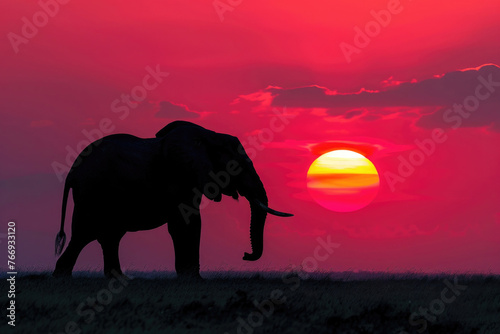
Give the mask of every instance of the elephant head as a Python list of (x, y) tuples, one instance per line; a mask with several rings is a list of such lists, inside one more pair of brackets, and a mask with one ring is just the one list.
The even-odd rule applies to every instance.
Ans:
[(237, 137), (212, 131), (192, 123), (183, 121), (176, 121), (169, 124), (156, 134), (156, 138), (165, 138), (168, 143), (168, 155), (173, 156), (182, 162), (182, 171), (194, 174), (194, 186), (208, 198), (217, 202), (221, 200), (223, 194), (237, 199), (240, 194), (248, 200), (251, 210), (250, 234), (252, 253), (245, 253), (243, 259), (249, 261), (257, 261), (263, 254), (263, 239), (264, 227), (267, 213), (283, 217), (294, 216), (290, 214), (276, 211), (268, 207), (268, 199), (264, 186), (251, 161)]

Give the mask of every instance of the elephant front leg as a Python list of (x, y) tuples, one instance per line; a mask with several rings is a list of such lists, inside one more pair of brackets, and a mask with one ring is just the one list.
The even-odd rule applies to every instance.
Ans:
[(198, 214), (193, 214), (187, 219), (180, 217), (174, 220), (171, 220), (168, 224), (168, 229), (173, 241), (175, 253), (175, 267), (178, 278), (201, 279), (199, 272), (200, 270), (199, 256), (201, 229), (201, 218), (198, 210)]

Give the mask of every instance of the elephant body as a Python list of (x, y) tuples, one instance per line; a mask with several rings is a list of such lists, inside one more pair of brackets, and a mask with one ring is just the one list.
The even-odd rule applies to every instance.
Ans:
[[(250, 230), (253, 254), (245, 254), (244, 260), (257, 260), (262, 254), (264, 225), (267, 212), (283, 216), (289, 215), (269, 209), (265, 190), (250, 160), (236, 137), (211, 131), (192, 123), (177, 120), (158, 132), (155, 138), (140, 138), (126, 134), (118, 134), (107, 136), (91, 144), (79, 154), (66, 178), (62, 209), (61, 229), (56, 238), (56, 254), (61, 252), (65, 244), (64, 221), (68, 195), (71, 188), (74, 202), (71, 239), (66, 249), (57, 262), (54, 276), (66, 276), (71, 274), (78, 255), (88, 243), (97, 240), (102, 247), (104, 259), (104, 271), (107, 276), (122, 274), (118, 256), (119, 242), (125, 233), (153, 229), (166, 223), (174, 244), (175, 254), (175, 266), (178, 276), (199, 277), (199, 250), (201, 226), (199, 207), (202, 194), (214, 201), (220, 201), (223, 194), (236, 198), (240, 195), (246, 197), (250, 203), (252, 214)], [(213, 182), (217, 177), (224, 182)]]
[[(68, 178), (68, 182), (72, 185), (75, 211), (81, 207), (85, 208), (92, 217), (86, 220), (86, 229), (97, 230), (103, 225), (127, 232), (153, 229), (166, 223), (166, 211), (164, 207), (169, 205), (164, 195), (167, 186), (162, 179), (163, 175), (159, 167), (161, 163), (161, 139), (154, 138), (144, 139), (129, 135), (118, 134), (104, 137), (99, 145), (92, 148), (92, 158), (84, 157), (81, 162)], [(172, 172), (167, 169), (163, 173)], [(160, 202), (165, 198), (163, 206)]]

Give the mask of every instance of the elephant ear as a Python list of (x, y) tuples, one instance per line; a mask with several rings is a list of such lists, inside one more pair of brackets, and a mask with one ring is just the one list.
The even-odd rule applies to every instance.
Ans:
[[(163, 137), (170, 133), (169, 138), (165, 138), (165, 142), (167, 161), (174, 169), (179, 182), (189, 187), (190, 192), (193, 186), (203, 194), (206, 184), (210, 182), (209, 173), (214, 171), (214, 166), (211, 159), (210, 144), (206, 139), (211, 136), (213, 132), (190, 122), (176, 121), (168, 125), (157, 133), (157, 137)], [(214, 197), (206, 197), (219, 202), (223, 194), (218, 194)]]
[(176, 129), (183, 127), (189, 127), (187, 126), (194, 127), (198, 127), (202, 129), (204, 129), (204, 128), (196, 124), (190, 122), (184, 121), (175, 121), (170, 123), (157, 132), (155, 136), (158, 138), (166, 136), (169, 133)]

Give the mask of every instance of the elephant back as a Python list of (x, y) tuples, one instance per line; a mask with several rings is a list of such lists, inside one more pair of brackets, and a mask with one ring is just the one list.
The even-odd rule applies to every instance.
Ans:
[(164, 127), (159, 131), (155, 134), (156, 138), (160, 138), (165, 136), (172, 131), (178, 128), (191, 126), (192, 127), (197, 127), (205, 130), (204, 128), (196, 124), (190, 122), (184, 121), (175, 121), (170, 123)]

